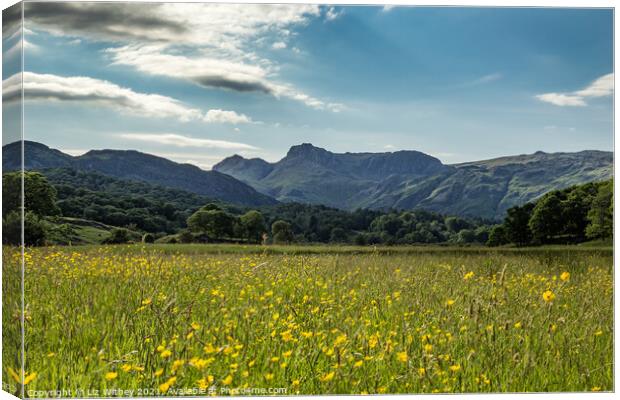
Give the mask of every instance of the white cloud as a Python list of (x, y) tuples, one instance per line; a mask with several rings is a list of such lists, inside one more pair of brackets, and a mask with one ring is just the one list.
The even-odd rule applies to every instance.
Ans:
[(332, 21), (338, 18), (343, 14), (343, 10), (338, 11), (334, 8), (336, 7), (329, 7), (325, 13), (325, 19), (328, 21)]
[(388, 12), (395, 8), (396, 7), (398, 6), (396, 5), (384, 5), (382, 9), (383, 12)]
[[(116, 44), (106, 52), (111, 55), (113, 64), (129, 66), (143, 73), (188, 80), (204, 87), (246, 92), (250, 91), (267, 93), (277, 97), (293, 99), (316, 109), (332, 110), (331, 105), (303, 92), (289, 83), (279, 82), (276, 78), (279, 69), (274, 62), (255, 53), (255, 43), (271, 39), (279, 48), (291, 34), (291, 29), (307, 24), (310, 20), (321, 16), (323, 8), (317, 5), (287, 4), (220, 4), (176, 3), (145, 4), (131, 3), (28, 3), (26, 7), (30, 22), (37, 28), (59, 35), (83, 37), (98, 41), (111, 41)], [(325, 19), (335, 18), (339, 13), (332, 7), (325, 11)]]
[(287, 47), (287, 44), (284, 42), (281, 41), (273, 43), (272, 48), (277, 50), (278, 49), (283, 49)]
[[(199, 120), (204, 117), (200, 110), (188, 107), (177, 100), (169, 97), (160, 95), (139, 93), (107, 81), (86, 77), (65, 77), (54, 75), (25, 72), (23, 79), (25, 101), (69, 101), (81, 104), (92, 103), (109, 107), (131, 114), (148, 117), (172, 117), (182, 121)], [(19, 100), (21, 92), (20, 74), (16, 74), (3, 81), (3, 98), (7, 101)]]
[[(208, 123), (229, 123), (236, 124), (253, 122), (250, 118), (243, 114), (218, 109), (210, 110), (205, 114), (199, 109), (192, 108), (173, 98), (156, 94), (139, 93), (107, 81), (86, 77), (65, 77), (48, 74), (39, 74), (31, 72), (25, 72), (23, 77), (24, 95), (26, 101), (74, 102), (80, 104), (94, 104), (109, 107), (125, 113), (146, 117), (169, 118), (174, 118), (183, 122), (194, 121), (202, 121)], [(3, 81), (3, 98), (4, 102), (19, 101), (21, 94), (21, 74), (16, 74)]]
[(580, 90), (568, 93), (560, 93), (554, 92), (537, 95), (535, 96), (538, 100), (558, 106), (586, 106), (587, 104), (586, 99), (610, 96), (613, 94), (614, 88), (614, 74), (610, 73), (597, 79), (585, 88)]
[(20, 39), (12, 46), (7, 50), (3, 52), (3, 58), (8, 59), (15, 57), (21, 57), (23, 47), (24, 54), (35, 52), (39, 50), (39, 47), (31, 42), (25, 39)]
[(569, 95), (560, 93), (545, 93), (547, 94), (536, 95), (535, 97), (540, 100), (557, 106), (587, 106), (582, 96)]
[(248, 144), (219, 140), (194, 138), (172, 133), (137, 133), (121, 133), (117, 136), (127, 140), (140, 141), (168, 146), (172, 146), (184, 148), (189, 147), (193, 147), (215, 149), (238, 150), (256, 150), (257, 148)]
[(496, 72), (495, 73), (491, 73), (472, 80), (461, 83), (456, 87), (463, 88), (469, 88), (487, 84), (497, 81), (503, 78), (503, 74)]
[(233, 111), (222, 110), (218, 109), (213, 109), (208, 111), (204, 119), (207, 123), (220, 123), (241, 124), (252, 123), (252, 120), (244, 114), (239, 114)]
[(62, 152), (68, 154), (72, 156), (80, 156), (88, 152), (90, 150), (84, 149), (68, 149), (60, 148), (62, 149), (58, 149)]
[(150, 74), (189, 80), (201, 86), (233, 90), (243, 92), (260, 91), (269, 93), (273, 91), (267, 77), (269, 72), (264, 66), (247, 64), (243, 59), (224, 59), (203, 54), (199, 57), (190, 57), (166, 53), (166, 47), (157, 45), (143, 46), (128, 45), (116, 48), (108, 49), (107, 53), (111, 54), (114, 64), (131, 66), (139, 71)]
[(575, 92), (576, 95), (583, 97), (599, 97), (612, 96), (614, 89), (614, 74), (610, 73), (599, 78), (593, 82), (586, 88)]
[(206, 170), (210, 170), (212, 166), (220, 161), (229, 155), (229, 153), (221, 155), (205, 155), (202, 150), (192, 152), (190, 148), (190, 152), (186, 153), (182, 152), (162, 152), (149, 150), (148, 153), (149, 154), (168, 159), (180, 163), (192, 164)]
[(221, 45), (238, 47), (245, 41), (266, 33), (278, 35), (283, 34), (289, 26), (306, 24), (311, 18), (320, 16), (320, 7), (316, 5), (290, 4), (222, 4), (196, 3), (70, 3), (48, 3), (40, 2), (25, 4), (28, 22), (37, 28), (49, 31), (57, 35), (86, 37), (98, 41), (112, 41), (124, 43), (148, 42), (153, 43), (182, 44), (192, 46), (217, 47)]
[(493, 73), (481, 77), (473, 82), (475, 84), (481, 84), (493, 82), (498, 80), (502, 78), (504, 76), (500, 73)]
[(277, 98), (288, 98), (302, 103), (310, 107), (321, 110), (325, 109), (338, 112), (343, 109), (343, 105), (338, 103), (327, 103), (300, 91), (290, 84), (275, 82), (270, 78), (274, 71), (268, 66), (249, 64), (241, 57), (224, 59), (213, 57), (207, 52), (200, 57), (191, 57), (165, 53), (165, 47), (156, 45), (142, 46), (130, 45), (106, 50), (112, 57), (114, 64), (131, 66), (142, 72), (155, 75), (159, 75), (187, 80), (204, 87), (217, 88), (243, 92), (257, 91), (273, 95)]
[(384, 146), (384, 149), (388, 150), (392, 150), (396, 148), (395, 146), (391, 144), (388, 144)]

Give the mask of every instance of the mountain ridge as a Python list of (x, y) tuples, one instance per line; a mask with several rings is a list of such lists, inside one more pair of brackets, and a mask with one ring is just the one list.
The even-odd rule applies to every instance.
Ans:
[[(572, 153), (567, 152), (522, 154), (456, 164), (444, 164), (435, 157), (413, 150), (377, 153), (336, 153), (306, 143), (291, 147), (285, 157), (273, 164), (257, 158), (249, 160), (239, 156), (222, 160), (212, 168), (234, 176), (258, 190), (279, 200), (305, 202), (352, 210), (356, 208), (381, 208), (426, 209), (447, 214), (500, 219), (511, 206), (531, 201), (548, 191), (594, 180), (603, 180), (613, 176), (613, 153), (596, 150), (588, 150)], [(254, 168), (260, 164), (262, 170), (259, 174)]]
[[(572, 153), (568, 152), (523, 154), (455, 164), (444, 164), (433, 156), (413, 150), (377, 153), (334, 153), (308, 143), (292, 146), (281, 160), (271, 163), (259, 158), (248, 159), (236, 154), (225, 159), (214, 166), (212, 171), (205, 171), (191, 164), (180, 164), (164, 158), (133, 150), (91, 150), (80, 156), (71, 156), (37, 142), (25, 141), (26, 169), (37, 169), (63, 167), (86, 171), (94, 171), (122, 179), (131, 179), (184, 190), (239, 205), (254, 206), (274, 204), (278, 201), (317, 204), (348, 210), (359, 208), (380, 209), (423, 209), (449, 215), (501, 219), (508, 208), (534, 200), (545, 193), (577, 184), (608, 179), (613, 176), (613, 153), (597, 150), (586, 150)], [(12, 170), (20, 168), (21, 146), (16, 142), (3, 146), (3, 169)]]
[[(26, 170), (63, 167), (73, 168), (79, 171), (94, 171), (122, 179), (131, 179), (189, 191), (198, 194), (235, 204), (254, 206), (276, 204), (276, 200), (258, 192), (253, 188), (229, 175), (214, 171), (205, 171), (194, 165), (177, 163), (167, 159), (134, 150), (91, 150), (81, 156), (72, 156), (38, 142), (24, 141), (25, 165)], [(21, 166), (21, 149), (20, 142), (14, 142), (3, 146), (3, 171), (18, 170)]]

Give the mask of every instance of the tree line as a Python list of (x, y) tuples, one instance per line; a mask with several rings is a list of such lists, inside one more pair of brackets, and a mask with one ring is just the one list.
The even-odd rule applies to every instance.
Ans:
[(494, 226), (490, 231), (488, 245), (497, 246), (511, 243), (518, 246), (579, 243), (589, 240), (607, 240), (613, 237), (613, 179), (602, 182), (595, 182), (574, 186), (561, 190), (555, 190), (544, 195), (535, 202), (510, 208), (502, 224)]
[[(555, 243), (577, 243), (588, 240), (611, 238), (613, 228), (613, 181), (589, 183), (547, 193), (537, 201), (509, 209), (503, 222), (499, 225), (487, 220), (447, 216), (423, 210), (362, 210), (346, 211), (320, 205), (285, 203), (253, 209), (212, 201), (198, 195), (138, 182), (120, 180), (97, 173), (79, 172), (68, 169), (54, 169), (41, 172), (29, 171), (24, 174), (26, 244), (43, 245), (52, 237), (51, 233), (66, 228), (55, 222), (59, 216), (83, 218), (115, 226), (104, 243), (122, 243), (139, 240), (140, 231), (144, 242), (165, 242), (319, 243), (354, 244), (358, 245), (457, 244), (515, 245), (522, 246)], [(21, 174), (17, 172), (3, 174), (3, 215), (4, 243), (19, 244), (21, 228), (20, 196)]]
[(390, 210), (384, 211), (360, 209), (350, 212), (319, 205), (311, 205), (295, 203), (286, 203), (236, 214), (234, 209), (227, 209), (215, 204), (206, 204), (187, 219), (187, 230), (168, 239), (174, 241), (234, 241), (239, 239), (252, 243), (322, 243), (368, 245), (382, 244), (389, 245), (444, 243), (466, 244), (471, 243), (483, 244), (487, 242), (490, 226), (484, 221), (447, 216), (425, 211), (408, 211)]

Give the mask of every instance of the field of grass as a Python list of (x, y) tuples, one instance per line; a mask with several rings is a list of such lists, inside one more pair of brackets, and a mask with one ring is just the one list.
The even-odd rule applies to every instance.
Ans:
[[(501, 249), (421, 247), (384, 248), (330, 247), (270, 247), (223, 245), (133, 245), (31, 248), (26, 253), (26, 346), (25, 389), (32, 396), (49, 396), (60, 390), (66, 396), (216, 394), (294, 394), (574, 391), (613, 390), (613, 261), (611, 248), (558, 247), (534, 249)], [(17, 353), (19, 346), (19, 299), (6, 293), (18, 292), (19, 254), (12, 248), (3, 249), (4, 314), (3, 379), (19, 389)]]

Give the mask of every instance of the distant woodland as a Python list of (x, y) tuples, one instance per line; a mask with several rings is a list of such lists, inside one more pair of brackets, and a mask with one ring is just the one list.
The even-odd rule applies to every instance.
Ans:
[[(244, 207), (213, 200), (197, 194), (142, 182), (120, 179), (94, 172), (76, 171), (68, 167), (25, 172), (25, 218), (26, 244), (31, 245), (57, 244), (146, 242), (181, 243), (233, 242), (238, 243), (330, 243), (364, 245), (450, 244), (463, 245), (475, 244), (493, 246), (509, 245), (520, 246), (577, 243), (593, 240), (609, 240), (613, 232), (613, 180), (589, 183), (547, 193), (535, 201), (508, 209), (503, 222), (444, 215), (423, 210), (376, 210), (360, 209), (349, 211), (318, 205), (286, 203), (256, 207)], [(14, 172), (3, 174), (3, 218), (4, 240), (5, 244), (18, 244), (20, 239), (20, 173)]]

